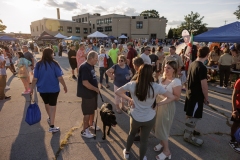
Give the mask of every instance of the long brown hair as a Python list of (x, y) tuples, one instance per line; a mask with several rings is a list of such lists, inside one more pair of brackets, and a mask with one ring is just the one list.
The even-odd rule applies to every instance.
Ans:
[[(168, 65), (172, 67), (174, 71), (173, 76), (175, 79), (177, 77), (177, 73), (178, 69), (177, 62), (175, 61), (166, 61), (168, 62), (164, 65)], [(166, 78), (165, 73), (163, 73), (162, 83), (163, 82), (167, 79)]]
[[(46, 62), (47, 64), (48, 62), (50, 66), (52, 62), (53, 63), (60, 67), (58, 63), (54, 60), (52, 56), (53, 52), (54, 51), (50, 48), (48, 47), (43, 50), (43, 54), (41, 60), (37, 63), (42, 64), (43, 64), (43, 62), (46, 67), (47, 68)], [(41, 65), (38, 65), (38, 69), (40, 66)]]
[(152, 76), (152, 66), (148, 64), (142, 64), (139, 69), (139, 73), (137, 77), (136, 83), (135, 94), (139, 101), (144, 101), (147, 99), (147, 95), (149, 99), (150, 97), (150, 87), (153, 92), (153, 99), (154, 97), (154, 90), (151, 83), (155, 81), (154, 80)]

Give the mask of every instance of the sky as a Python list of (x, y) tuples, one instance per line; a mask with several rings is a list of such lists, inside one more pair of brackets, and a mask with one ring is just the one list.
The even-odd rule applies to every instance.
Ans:
[(6, 32), (26, 33), (30, 33), (30, 25), (32, 21), (39, 20), (43, 18), (57, 18), (57, 13), (56, 8), (60, 8), (60, 15), (61, 19), (71, 20), (73, 16), (85, 13), (100, 13), (101, 15), (112, 14), (110, 13), (122, 14), (130, 16), (139, 15), (142, 11), (146, 10), (150, 10), (154, 9), (158, 11), (161, 17), (163, 16), (167, 18), (168, 22), (167, 25), (166, 34), (170, 28), (174, 28), (180, 25), (184, 21), (184, 17), (192, 12), (198, 12), (201, 16), (204, 16), (203, 22), (208, 24), (207, 27), (219, 27), (225, 25), (226, 20), (226, 24), (231, 23), (237, 21), (236, 17), (233, 13), (238, 9), (238, 5), (240, 5), (240, 0), (204, 0), (200, 1), (188, 0), (182, 1), (184, 0), (154, 0), (156, 1), (150, 0), (122, 0), (118, 1), (112, 0), (46, 0), (0, 0), (0, 18), (7, 27)]

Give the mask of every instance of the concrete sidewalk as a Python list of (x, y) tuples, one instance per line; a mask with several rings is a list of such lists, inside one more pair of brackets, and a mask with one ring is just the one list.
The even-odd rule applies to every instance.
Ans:
[[(129, 117), (126, 113), (120, 114), (116, 114), (118, 125), (111, 130), (111, 135), (107, 136), (106, 140), (102, 140), (102, 130), (97, 131), (97, 140), (82, 138), (80, 134), (82, 121), (81, 102), (81, 98), (76, 97), (76, 90), (77, 82), (71, 78), (71, 71), (65, 53), (63, 58), (55, 58), (61, 66), (64, 73), (64, 78), (68, 88), (68, 93), (64, 94), (61, 90), (58, 101), (55, 125), (60, 127), (60, 132), (54, 134), (48, 133), (47, 115), (41, 98), (37, 92), (34, 97), (38, 103), (42, 113), (42, 119), (40, 123), (30, 126), (25, 121), (26, 110), (29, 104), (29, 96), (22, 96), (23, 87), (22, 82), (16, 77), (12, 76), (8, 70), (8, 84), (12, 88), (6, 92), (12, 95), (12, 99), (7, 101), (0, 101), (0, 140), (1, 144), (0, 149), (0, 160), (39, 160), (55, 159), (74, 160), (118, 160), (123, 159), (122, 150), (125, 148), (127, 136), (129, 131)], [(195, 159), (222, 160), (238, 160), (240, 155), (232, 150), (228, 145), (230, 130), (231, 100), (231, 96), (227, 94), (222, 94), (211, 90), (211, 86), (209, 86), (209, 96), (210, 106), (204, 106), (204, 112), (203, 119), (198, 123), (197, 128), (201, 133), (201, 137), (204, 141), (203, 147), (196, 147), (188, 143), (183, 140), (183, 134), (185, 119), (185, 114), (183, 110), (185, 97), (185, 92), (182, 92), (181, 100), (176, 103), (176, 112), (169, 139), (171, 153), (173, 160), (191, 160)], [(154, 160), (156, 155), (161, 153), (153, 151), (153, 147), (160, 142), (152, 134), (148, 140), (148, 149), (146, 155), (149, 160)], [(114, 97), (112, 81), (111, 80), (110, 89), (105, 88), (100, 91), (103, 95), (104, 101), (114, 104)], [(140, 142), (135, 142), (132, 147), (130, 158), (132, 160), (138, 159)], [(99, 116), (98, 120), (98, 124), (102, 129), (102, 123)], [(102, 104), (99, 97), (99, 109)], [(98, 76), (98, 67), (96, 70)]]

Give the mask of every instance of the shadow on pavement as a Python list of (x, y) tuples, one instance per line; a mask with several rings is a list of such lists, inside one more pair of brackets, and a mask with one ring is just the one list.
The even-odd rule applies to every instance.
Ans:
[[(31, 126), (30, 126), (25, 122), (25, 118), (28, 106), (29, 106), (30, 102), (30, 96), (26, 94), (25, 98), (26, 100), (23, 114), (22, 115), (22, 119), (20, 128), (18, 132), (18, 135), (12, 145), (11, 150), (10, 156), (10, 160), (23, 159), (21, 160), (36, 159), (48, 159), (47, 150), (46, 152), (45, 143), (45, 132), (40, 123), (35, 124)], [(36, 102), (38, 101), (36, 97), (36, 91), (34, 95), (34, 97)]]

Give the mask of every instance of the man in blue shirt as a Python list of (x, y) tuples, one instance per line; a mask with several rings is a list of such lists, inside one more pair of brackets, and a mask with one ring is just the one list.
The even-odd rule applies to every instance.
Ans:
[[(89, 128), (94, 129), (95, 129), (94, 122), (93, 123), (94, 117), (94, 113), (97, 108), (97, 99), (99, 91), (98, 86), (98, 84), (95, 72), (94, 67), (98, 60), (98, 54), (94, 51), (90, 51), (87, 57), (87, 61), (82, 64), (79, 69), (78, 83), (77, 92), (77, 96), (82, 98), (82, 111), (84, 116), (83, 121), (83, 131), (81, 131), (81, 135), (84, 137), (89, 138), (93, 138), (94, 136), (89, 130)], [(99, 130), (99, 127), (96, 127), (96, 130)]]

